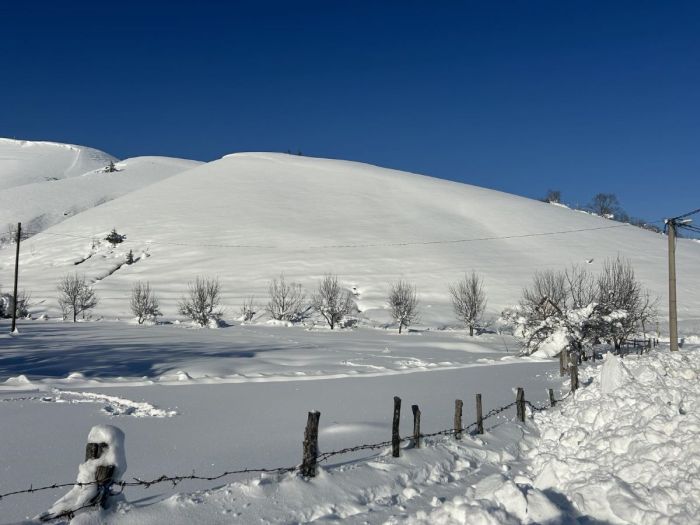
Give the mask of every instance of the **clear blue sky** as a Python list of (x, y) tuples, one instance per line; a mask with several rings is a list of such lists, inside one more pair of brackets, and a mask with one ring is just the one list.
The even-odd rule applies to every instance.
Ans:
[(234, 151), (300, 149), (304, 154), (363, 161), (538, 197), (550, 188), (562, 190), (564, 200), (586, 204), (595, 192), (615, 192), (628, 212), (651, 220), (700, 207), (700, 1), (523, 1), (445, 2), (383, 1), (193, 2), (67, 1), (0, 3), (0, 136), (68, 142), (93, 146), (121, 157), (154, 154), (209, 160)]

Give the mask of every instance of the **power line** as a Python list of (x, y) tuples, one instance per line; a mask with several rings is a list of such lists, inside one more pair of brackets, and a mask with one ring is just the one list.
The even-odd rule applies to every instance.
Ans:
[[(417, 241), (407, 241), (354, 244), (339, 244), (317, 245), (294, 247), (294, 250), (344, 249), (359, 248), (395, 247), (466, 243), (487, 241), (516, 239), (577, 233), (584, 232), (605, 230), (632, 226), (626, 223), (610, 226), (530, 233), (526, 234), (452, 239)], [(197, 244), (176, 242), (147, 240), (141, 241), (126, 239), (124, 243), (134, 243), (139, 242), (150, 245), (167, 245), (187, 247), (250, 249), (284, 249), (284, 246), (274, 245), (248, 244), (217, 244), (213, 243)], [(29, 232), (31, 233), (91, 240), (98, 239), (99, 235), (89, 236), (64, 233), (42, 232)]]

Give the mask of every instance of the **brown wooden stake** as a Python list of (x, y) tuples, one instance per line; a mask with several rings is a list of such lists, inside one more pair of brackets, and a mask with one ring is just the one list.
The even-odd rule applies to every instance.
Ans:
[(560, 372), (560, 376), (564, 376), (566, 372), (566, 350), (561, 350), (559, 356)]
[(421, 413), (418, 405), (412, 405), (412, 410), (414, 418), (413, 435), (413, 444), (414, 448), (420, 448), (421, 443), (420, 442), (421, 435), (420, 434), (420, 425)]
[(303, 459), (301, 469), (301, 475), (305, 477), (311, 478), (316, 476), (318, 449), (318, 432), (320, 416), (320, 412), (316, 411), (308, 412), (306, 430), (305, 428), (303, 447)]
[(550, 404), (551, 407), (553, 407), (556, 405), (556, 401), (554, 395), (553, 389), (549, 388), (551, 389), (548, 389)]
[(525, 403), (524, 390), (522, 387), (518, 387), (517, 390), (516, 400), (517, 414), (518, 421), (525, 422)]
[(575, 392), (579, 387), (578, 372), (578, 366), (574, 364), (572, 364), (570, 368), (570, 376), (571, 388), (571, 392)]
[(392, 457), (400, 457), (400, 441), (399, 430), (400, 418), (401, 400), (398, 396), (394, 396), (394, 407), (392, 425)]
[(455, 400), (454, 423), (454, 433), (455, 439), (461, 439), (462, 433), (462, 421), (463, 405), (463, 401), (459, 399)]
[[(103, 465), (97, 467), (95, 473), (95, 480), (98, 484), (98, 491), (92, 502), (93, 503), (103, 508), (106, 507), (109, 494), (109, 490), (112, 483), (115, 470), (115, 465)], [(108, 447), (108, 443), (88, 443), (86, 446), (85, 457), (85, 461), (99, 459)]]
[(477, 434), (483, 434), (484, 432), (483, 422), (482, 407), (482, 396), (480, 393), (476, 395), (476, 405), (477, 427)]

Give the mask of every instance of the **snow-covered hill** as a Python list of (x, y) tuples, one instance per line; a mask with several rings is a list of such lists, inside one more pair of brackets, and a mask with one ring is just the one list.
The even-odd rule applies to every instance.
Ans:
[(78, 176), (93, 170), (103, 168), (116, 158), (102, 151), (87, 147), (61, 143), (19, 140), (4, 138), (0, 138), (0, 187), (4, 190), (17, 186)]
[[(664, 301), (667, 293), (666, 238), (641, 229), (505, 193), (439, 179), (350, 162), (267, 153), (234, 154), (168, 178), (70, 218), (25, 242), (21, 262), (21, 283), (40, 303), (37, 308), (56, 315), (55, 286), (61, 276), (75, 270), (94, 280), (101, 302), (95, 313), (109, 318), (129, 317), (128, 292), (137, 280), (148, 280), (160, 298), (165, 317), (176, 317), (176, 303), (196, 275), (220, 277), (228, 318), (236, 318), (243, 299), (253, 294), (264, 303), (268, 281), (282, 272), (311, 289), (326, 271), (338, 274), (343, 285), (356, 290), (359, 308), (371, 319), (381, 322), (388, 320), (384, 304), (388, 283), (402, 277), (416, 284), (421, 302), (423, 324), (434, 326), (453, 322), (446, 285), (473, 269), (484, 276), (491, 315), (518, 300), (522, 287), (528, 284), (536, 269), (561, 268), (572, 263), (585, 264), (597, 272), (606, 257), (629, 256), (641, 280)], [(690, 329), (700, 326), (700, 244), (680, 240), (678, 250), (679, 316)], [(9, 248), (0, 252), (0, 283), (10, 283), (14, 255)], [(114, 227), (128, 240), (114, 249), (102, 239)], [(121, 265), (130, 248), (139, 259), (133, 266)]]
[[(163, 157), (136, 157), (115, 163), (118, 171), (107, 173), (101, 168), (90, 171), (80, 176), (75, 176), (53, 181), (41, 181), (0, 190), (0, 225), (13, 224), (21, 221), (26, 232), (39, 232), (85, 210), (109, 201), (115, 198), (201, 164), (196, 161)], [(0, 163), (0, 173), (2, 173), (2, 163)]]

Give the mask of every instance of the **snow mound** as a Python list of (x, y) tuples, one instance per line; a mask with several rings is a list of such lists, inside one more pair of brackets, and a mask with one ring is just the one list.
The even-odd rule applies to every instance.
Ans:
[(611, 353), (606, 353), (600, 373), (600, 383), (601, 391), (606, 394), (611, 393), (623, 386), (630, 377), (629, 372), (623, 363), (621, 358)]
[(584, 383), (590, 380), (593, 384), (578, 391), (575, 401), (534, 416), (541, 435), (530, 448), (531, 469), (536, 489), (564, 494), (579, 512), (601, 522), (642, 524), (671, 523), (694, 523), (700, 513), (700, 442), (697, 438), (700, 433), (700, 389), (697, 379), (700, 368), (700, 350), (675, 353), (653, 353), (625, 358), (624, 364), (617, 358), (610, 356), (600, 368), (582, 368)]
[(98, 467), (107, 466), (114, 466), (114, 471), (112, 477), (113, 481), (119, 481), (125, 472), (127, 467), (124, 444), (124, 434), (119, 428), (109, 425), (97, 425), (92, 427), (88, 437), (88, 443), (104, 444), (103, 450), (100, 457), (95, 459), (89, 459), (79, 465), (77, 484), (64, 496), (57, 501), (43, 516), (49, 515), (53, 516), (76, 510), (91, 503), (98, 495), (100, 490), (97, 484), (90, 484), (95, 481)]

